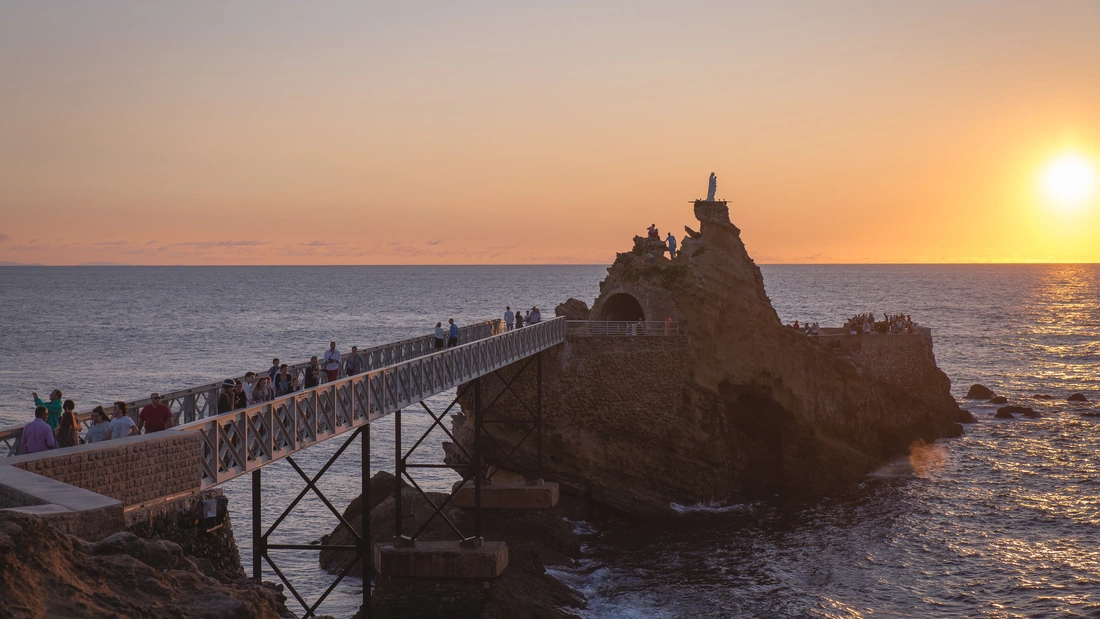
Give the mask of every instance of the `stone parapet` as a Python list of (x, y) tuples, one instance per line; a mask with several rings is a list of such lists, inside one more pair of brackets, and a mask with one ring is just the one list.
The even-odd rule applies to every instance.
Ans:
[(9, 510), (36, 515), (62, 531), (92, 541), (102, 539), (124, 527), (123, 507), (121, 501), (11, 466), (0, 466), (0, 506)]
[(126, 505), (136, 505), (166, 496), (199, 491), (201, 472), (200, 434), (194, 433), (167, 431), (15, 457), (5, 459), (3, 463), (55, 480), (116, 499)]

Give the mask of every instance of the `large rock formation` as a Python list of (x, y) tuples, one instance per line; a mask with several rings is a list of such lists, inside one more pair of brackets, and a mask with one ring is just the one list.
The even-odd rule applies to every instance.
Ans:
[[(402, 579), (379, 579), (372, 597), (373, 617), (478, 617), (482, 619), (565, 619), (578, 616), (570, 610), (583, 607), (583, 599), (578, 593), (546, 573), (546, 565), (573, 565), (573, 557), (579, 554), (579, 540), (565, 520), (560, 507), (550, 510), (536, 511), (506, 510), (485, 512), (482, 516), (483, 536), (508, 543), (509, 565), (500, 577), (489, 581)], [(455, 540), (455, 534), (441, 517), (433, 517), (434, 509), (416, 490), (407, 487), (401, 492), (403, 533), (408, 535), (426, 525), (418, 540)], [(380, 473), (372, 478), (369, 519), (371, 543), (390, 542), (394, 536), (396, 515), (392, 475)], [(321, 552), (320, 566), (332, 573), (339, 573), (355, 559), (352, 552), (326, 550)], [(472, 513), (450, 506), (445, 509), (447, 517), (466, 532), (473, 532)], [(354, 538), (341, 524), (323, 539), (326, 544), (354, 545)], [(362, 509), (360, 496), (343, 513), (353, 528), (361, 527)], [(447, 501), (448, 494), (427, 493), (431, 500), (440, 505)], [(360, 565), (356, 561), (348, 572), (350, 576), (361, 577)]]
[(185, 555), (178, 544), (163, 540), (148, 541), (127, 532), (119, 532), (99, 542), (89, 543), (62, 533), (38, 517), (17, 513), (0, 511), (0, 597), (3, 601), (0, 617), (166, 617), (219, 619), (226, 618), (266, 618), (293, 617), (284, 606), (285, 597), (272, 586), (243, 580), (230, 584), (205, 576), (197, 565)]
[[(782, 325), (766, 294), (762, 274), (749, 256), (723, 202), (696, 202), (695, 211), (702, 229), (696, 238), (685, 238), (675, 260), (660, 255), (650, 264), (642, 246), (618, 255), (589, 314), (593, 320), (682, 320), (685, 337), (570, 338), (566, 344), (544, 353), (544, 475), (603, 504), (644, 515), (668, 511), (670, 504), (722, 500), (759, 492), (792, 491), (818, 493), (847, 487), (889, 459), (906, 454), (911, 443), (959, 435), (963, 431), (956, 421), (969, 418), (950, 395), (950, 381), (935, 365), (930, 334), (866, 335), (811, 338)], [(457, 439), (468, 445), (472, 440), (471, 401), (468, 397), (453, 424)], [(533, 476), (534, 446), (529, 440), (505, 466)], [(528, 414), (511, 393), (505, 393), (490, 416), (524, 418)], [(525, 431), (493, 425), (494, 436), (501, 445), (512, 445)], [(533, 394), (534, 379), (530, 369), (512, 385), (517, 394)], [(501, 380), (483, 379), (483, 401), (492, 401), (502, 388)], [(488, 449), (485, 457), (499, 460), (505, 451)], [(503, 372), (506, 379), (523, 364), (517, 364)]]

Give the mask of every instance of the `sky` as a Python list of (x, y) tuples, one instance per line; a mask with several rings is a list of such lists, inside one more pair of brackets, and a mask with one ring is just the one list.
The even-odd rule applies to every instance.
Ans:
[(1068, 152), (1095, 167), (1100, 158), (1100, 1), (1010, 1), (813, 2), (479, 1), (462, 2), (4, 2), (0, 13), (0, 262), (59, 264), (434, 264), (609, 263), (652, 223), (681, 237), (685, 224), (698, 228), (689, 201), (704, 197), (711, 171), (753, 258), (765, 263), (1100, 262), (1100, 201), (1095, 192), (1067, 206), (1043, 192), (1040, 180), (1045, 167)]

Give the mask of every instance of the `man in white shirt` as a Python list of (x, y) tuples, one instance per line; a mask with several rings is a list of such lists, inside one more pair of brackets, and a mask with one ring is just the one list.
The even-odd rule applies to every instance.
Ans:
[(323, 356), (322, 361), (323, 366), (327, 374), (327, 380), (330, 382), (336, 380), (338, 377), (341, 361), (341, 353), (336, 348), (336, 342), (332, 341), (328, 350), (326, 350)]
[(510, 308), (510, 306), (506, 306), (506, 311), (504, 315), (504, 320), (506, 324), (506, 330), (511, 331), (514, 325), (514, 314)]

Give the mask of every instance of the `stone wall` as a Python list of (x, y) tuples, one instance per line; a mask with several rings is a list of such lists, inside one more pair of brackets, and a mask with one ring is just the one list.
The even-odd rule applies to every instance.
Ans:
[(12, 466), (0, 466), (0, 511), (12, 511), (37, 516), (63, 532), (90, 540), (99, 540), (119, 530), (124, 522), (123, 507), (120, 501)]
[[(678, 435), (684, 427), (677, 421), (684, 413), (687, 344), (685, 337), (569, 337), (566, 344), (544, 352), (543, 401), (544, 449), (543, 476), (562, 483), (563, 490), (610, 505), (632, 505), (641, 503), (631, 489), (648, 486), (646, 467), (630, 465), (639, 451), (659, 439), (662, 448), (683, 445), (667, 457), (686, 467), (697, 466), (699, 454), (690, 450), (691, 441), (682, 441)], [(530, 416), (512, 393), (504, 393), (485, 419), (526, 419)], [(535, 451), (533, 435), (503, 468), (535, 476)], [(511, 386), (517, 395), (533, 408), (536, 393), (535, 364), (531, 362)], [(472, 426), (465, 417), (473, 411), (472, 390), (467, 390), (461, 403), (464, 413), (456, 416), (454, 428), (460, 441), (467, 444), (472, 435)], [(490, 424), (486, 427), (503, 444), (511, 445), (528, 430), (524, 427)], [(492, 402), (504, 388), (497, 376), (482, 378), (482, 402)], [(502, 370), (500, 376), (510, 381), (526, 362), (519, 362)], [(501, 453), (490, 450), (484, 455), (488, 461), (500, 463)], [(456, 449), (448, 448), (448, 461), (457, 462), (461, 457)], [(577, 468), (587, 471), (583, 477), (577, 474)], [(589, 484), (576, 482), (587, 477)]]
[(71, 485), (116, 499), (129, 506), (176, 494), (199, 491), (201, 470), (199, 433), (183, 432), (161, 432), (150, 435), (137, 436), (5, 459), (4, 463)]

